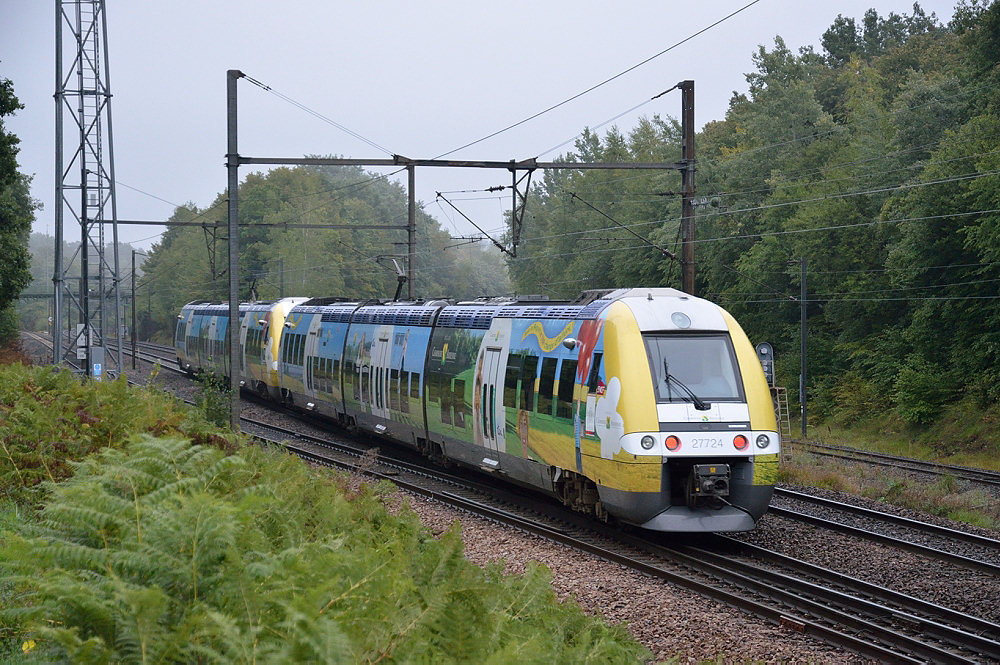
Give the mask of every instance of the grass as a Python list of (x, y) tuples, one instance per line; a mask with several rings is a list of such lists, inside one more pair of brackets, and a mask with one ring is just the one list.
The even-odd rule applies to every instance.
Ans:
[[(779, 476), (779, 482), (844, 492), (984, 528), (1000, 529), (1000, 500), (980, 489), (970, 488), (953, 476), (946, 475), (926, 479), (890, 468), (851, 463), (811, 454), (792, 445), (792, 460), (783, 462)], [(987, 460), (993, 464), (978, 463), (981, 458), (963, 454), (935, 455), (936, 450), (925, 443), (902, 441), (881, 435), (877, 438), (862, 430), (829, 430), (829, 435), (820, 435), (821, 428), (814, 428), (810, 433), (810, 440), (938, 462), (997, 469), (997, 460)]]
[[(854, 447), (864, 450), (908, 457), (945, 464), (967, 466), (1000, 472), (1000, 404), (982, 409), (973, 398), (966, 398), (944, 407), (940, 419), (929, 427), (918, 429), (906, 426), (895, 414), (888, 412), (861, 422), (839, 422), (834, 419), (810, 426), (807, 438), (812, 441)], [(793, 438), (800, 438), (800, 424), (792, 422)]]
[[(792, 444), (792, 459), (783, 463), (779, 478), (781, 482), (850, 493), (983, 528), (1000, 529), (1000, 500), (980, 489), (971, 488), (954, 477), (946, 475), (925, 480), (898, 470), (843, 462), (797, 450)], [(878, 422), (870, 421), (850, 426), (828, 422), (808, 428), (808, 440), (940, 463), (1000, 471), (1000, 411), (996, 407), (978, 412), (970, 402), (960, 402), (947, 408), (941, 420), (933, 426), (922, 431), (911, 430), (889, 418)], [(800, 429), (796, 422), (791, 429), (798, 436)]]

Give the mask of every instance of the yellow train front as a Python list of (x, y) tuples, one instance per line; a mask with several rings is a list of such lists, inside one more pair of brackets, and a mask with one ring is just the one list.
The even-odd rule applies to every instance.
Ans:
[(553, 495), (579, 510), (662, 531), (736, 531), (752, 529), (767, 507), (772, 493), (780, 444), (768, 386), (752, 346), (736, 322), (718, 306), (672, 289), (654, 288), (590, 293), (571, 303), (524, 300), (406, 303), (304, 303), (289, 310), (281, 341), (281, 395), (288, 402), (441, 458), (472, 466)]
[(750, 531), (769, 505), (777, 472), (780, 444), (770, 392), (754, 349), (737, 322), (719, 306), (672, 289), (633, 289), (604, 296), (610, 302), (593, 324), (603, 338), (603, 355), (593, 354), (590, 382), (580, 388), (576, 403), (581, 411), (578, 472), (595, 483), (602, 509), (622, 520), (651, 530), (695, 532)]

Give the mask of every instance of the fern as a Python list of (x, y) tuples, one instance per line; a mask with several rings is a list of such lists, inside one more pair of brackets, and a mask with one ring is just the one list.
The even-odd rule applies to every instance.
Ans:
[(0, 620), (39, 642), (52, 661), (146, 663), (389, 662), (634, 661), (645, 653), (619, 629), (610, 629), (573, 606), (556, 602), (545, 569), (532, 567), (523, 577), (504, 578), (497, 567), (483, 570), (466, 562), (457, 526), (438, 539), (431, 538), (411, 511), (392, 516), (385, 507), (389, 486), (363, 483), (355, 489), (282, 454), (250, 447), (234, 455), (176, 438), (141, 437), (118, 449), (108, 448), (72, 466), (74, 477), (47, 487), (48, 497), (36, 523), (2, 534), (0, 573), (10, 589)]

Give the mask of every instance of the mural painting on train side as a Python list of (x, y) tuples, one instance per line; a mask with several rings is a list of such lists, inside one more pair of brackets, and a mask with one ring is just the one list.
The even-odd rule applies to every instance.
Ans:
[[(598, 455), (610, 460), (619, 449), (625, 423), (617, 410), (621, 384), (617, 376), (607, 380), (601, 359), (603, 346), (603, 319), (581, 321), (497, 319), (483, 337), (477, 352), (473, 388), (474, 441), (485, 448), (542, 461), (568, 469), (583, 470), (583, 455)], [(568, 339), (576, 340), (572, 348), (562, 343)]]
[(409, 425), (420, 425), (422, 421), (420, 397), (423, 378), (424, 356), (431, 328), (406, 327), (383, 324), (357, 324), (352, 327), (344, 351), (346, 400), (374, 417), (396, 421)]

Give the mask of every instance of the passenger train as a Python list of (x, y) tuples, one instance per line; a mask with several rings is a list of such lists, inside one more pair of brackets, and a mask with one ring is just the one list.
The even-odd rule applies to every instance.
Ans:
[[(292, 298), (240, 305), (238, 370), (243, 388), (417, 449), (431, 457), (481, 469), (550, 494), (579, 510), (656, 531), (719, 532), (751, 530), (767, 509), (775, 481), (781, 444), (769, 389), (752, 344), (733, 317), (713, 303), (666, 287), (587, 292), (571, 303), (529, 299), (393, 302)], [(229, 376), (227, 304), (196, 302), (183, 306), (174, 335), (178, 364), (187, 371), (210, 371)]]

